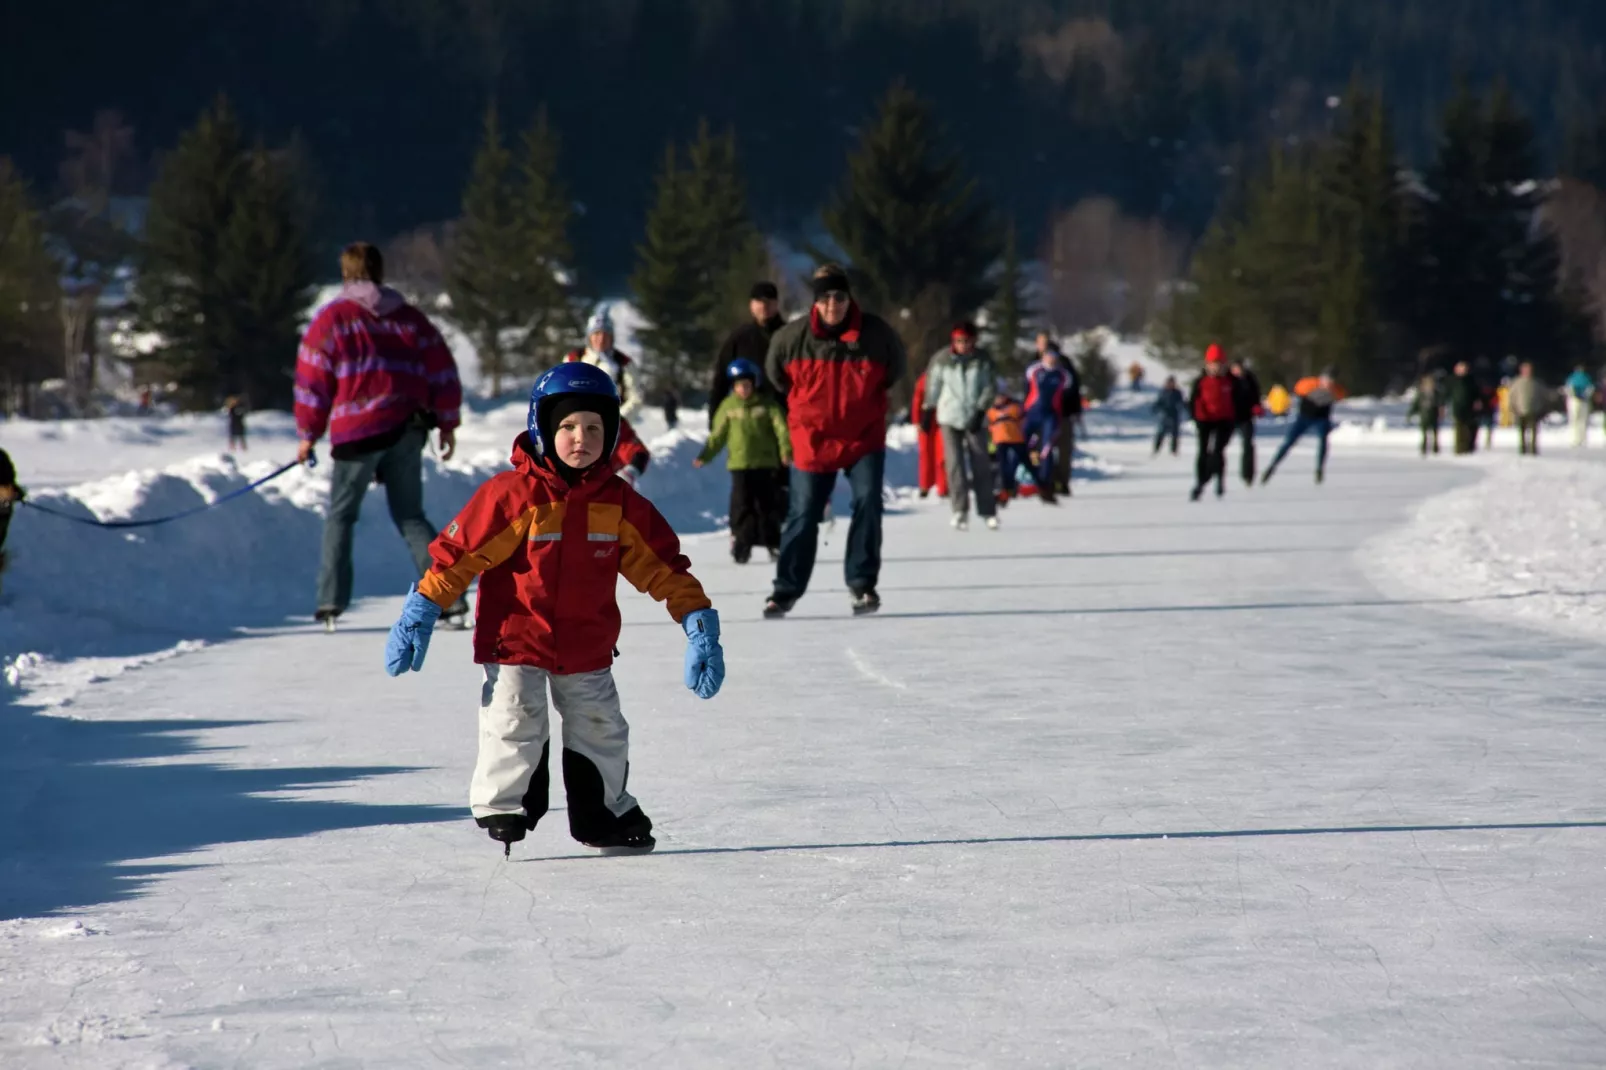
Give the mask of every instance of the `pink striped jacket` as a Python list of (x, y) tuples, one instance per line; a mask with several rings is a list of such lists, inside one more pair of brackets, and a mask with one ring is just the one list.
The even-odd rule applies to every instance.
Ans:
[(460, 421), (461, 387), (455, 362), (441, 336), (423, 313), (406, 302), (396, 291), (367, 282), (347, 283), (339, 297), (319, 311), (305, 333), (298, 352), (295, 388), (295, 417), (301, 439), (316, 442), (327, 429), (334, 446), (387, 434), (402, 425), (416, 412), (430, 413), (441, 430), (455, 429)]

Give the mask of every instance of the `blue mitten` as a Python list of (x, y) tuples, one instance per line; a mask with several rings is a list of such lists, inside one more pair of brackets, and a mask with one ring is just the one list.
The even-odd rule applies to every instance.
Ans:
[(387, 674), (394, 677), (408, 670), (419, 671), (424, 662), (435, 622), (441, 614), (441, 607), (417, 592), (416, 586), (409, 594), (404, 604), (400, 618), (393, 626), (387, 639), (385, 650), (385, 666)]
[(702, 699), (709, 699), (715, 696), (721, 688), (725, 674), (722, 648), (719, 641), (720, 629), (717, 611), (710, 609), (692, 611), (683, 618), (683, 626), (689, 641), (684, 663), (684, 684)]

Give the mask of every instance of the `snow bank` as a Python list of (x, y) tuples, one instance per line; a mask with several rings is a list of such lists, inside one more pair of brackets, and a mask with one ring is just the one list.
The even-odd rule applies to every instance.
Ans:
[[(204, 513), (164, 526), (123, 531), (87, 527), (24, 508), (15, 516), (6, 548), (11, 558), (0, 600), (0, 671), (12, 699), (31, 705), (61, 706), (86, 685), (137, 665), (252, 629), (276, 626), (311, 615), (329, 469), (293, 470), (269, 485)], [(200, 416), (0, 424), (0, 442), (13, 454), (37, 504), (90, 519), (141, 519), (167, 515), (219, 498), (267, 474), (293, 455), (294, 427), (284, 413), (253, 416), (253, 460), (218, 453), (222, 420)], [(640, 486), (684, 536), (714, 533), (727, 526), (729, 480), (721, 464), (693, 470), (690, 463), (707, 438), (706, 415), (688, 410), (678, 430), (668, 431), (658, 411), (647, 411), (635, 423), (655, 458)], [(466, 413), (457, 458), (446, 464), (427, 453), (424, 468), (426, 508), (437, 525), (454, 515), (483, 480), (506, 467), (512, 441), (525, 425), (525, 403), (476, 400)], [(373, 489), (356, 531), (356, 597), (393, 596), (413, 579), (411, 562), (387, 515), (381, 488)], [(890, 430), (887, 475), (894, 510), (911, 495), (917, 467), (913, 427)], [(1102, 478), (1116, 469), (1081, 454), (1077, 478)], [(839, 482), (835, 505), (841, 514), (849, 508), (845, 479)]]
[(1484, 470), (1484, 478), (1475, 484), (1440, 495), (1422, 504), (1406, 526), (1369, 541), (1359, 557), (1379, 586), (1390, 592), (1402, 589), (1435, 599), (1461, 601), (1466, 609), (1485, 615), (1495, 615), (1571, 636), (1606, 640), (1606, 587), (1602, 583), (1601, 561), (1606, 559), (1606, 472), (1598, 464), (1571, 457), (1524, 458), (1507, 455), (1464, 462)]

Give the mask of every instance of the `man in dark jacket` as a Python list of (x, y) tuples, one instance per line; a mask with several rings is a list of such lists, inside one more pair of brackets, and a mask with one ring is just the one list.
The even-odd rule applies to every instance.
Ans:
[(1230, 366), (1234, 389), (1236, 432), (1240, 439), (1242, 449), (1240, 473), (1246, 487), (1253, 487), (1257, 469), (1255, 446), (1255, 421), (1261, 409), (1262, 391), (1258, 379), (1245, 361), (1234, 360)]
[(1053, 476), (1053, 488), (1056, 495), (1068, 497), (1072, 494), (1071, 481), (1076, 434), (1084, 409), (1081, 377), (1074, 361), (1061, 354), (1060, 365), (1067, 373), (1069, 382), (1060, 399), (1059, 421), (1056, 430)]
[(1459, 454), (1468, 454), (1476, 451), (1478, 424), (1484, 408), (1483, 392), (1470, 372), (1470, 366), (1465, 360), (1455, 363), (1447, 391), (1449, 406), (1454, 427), (1454, 453)]
[(720, 403), (731, 393), (732, 383), (727, 370), (736, 359), (748, 359), (761, 368), (765, 364), (771, 341), (786, 321), (780, 314), (778, 288), (774, 282), (762, 281), (754, 284), (750, 293), (749, 309), (753, 321), (738, 328), (729, 335), (716, 354), (711, 373), (708, 407), (710, 428)]
[(855, 615), (873, 612), (881, 605), (876, 590), (881, 560), (882, 506), (888, 391), (904, 374), (907, 360), (901, 339), (883, 319), (863, 311), (852, 298), (846, 271), (833, 263), (818, 268), (812, 281), (814, 302), (809, 315), (781, 328), (771, 341), (766, 370), (770, 381), (789, 398), (788, 425), (793, 457), (789, 503), (773, 592), (763, 611), (767, 618), (783, 617), (806, 591), (816, 557), (819, 526), (839, 472), (846, 472), (853, 503), (845, 557), (845, 575)]

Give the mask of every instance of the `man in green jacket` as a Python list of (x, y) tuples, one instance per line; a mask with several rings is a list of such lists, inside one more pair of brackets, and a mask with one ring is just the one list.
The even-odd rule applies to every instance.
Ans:
[(729, 447), (728, 467), (731, 478), (730, 517), (732, 557), (738, 565), (748, 563), (754, 545), (764, 544), (774, 561), (779, 555), (781, 527), (786, 512), (788, 475), (791, 451), (785, 415), (775, 397), (759, 389), (763, 375), (756, 362), (738, 357), (725, 369), (733, 390), (717, 407), (708, 441), (700, 456), (693, 461), (694, 467), (701, 468)]
[(1465, 360), (1455, 363), (1448, 389), (1449, 406), (1454, 426), (1454, 453), (1459, 454), (1473, 453), (1476, 449), (1478, 424), (1484, 405), (1482, 392), (1470, 373), (1470, 365)]
[(953, 327), (950, 346), (933, 355), (926, 374), (926, 413), (932, 414), (941, 431), (953, 512), (952, 526), (961, 531), (968, 527), (970, 490), (974, 488), (977, 514), (985, 520), (989, 529), (998, 527), (991, 463), (987, 448), (986, 413), (997, 390), (997, 373), (992, 357), (975, 345), (976, 325), (966, 322)]

